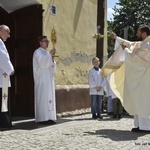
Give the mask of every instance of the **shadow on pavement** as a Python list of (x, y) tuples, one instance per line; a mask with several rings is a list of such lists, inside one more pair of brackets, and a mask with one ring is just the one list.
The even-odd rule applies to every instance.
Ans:
[[(100, 118), (94, 119), (91, 117), (87, 118), (83, 118), (75, 119), (73, 120), (79, 120), (77, 121), (84, 120), (92, 120), (105, 121), (117, 121), (118, 119), (118, 121), (122, 119), (115, 118), (116, 119), (112, 118), (112, 115), (108, 115), (105, 113), (106, 114), (102, 114), (103, 119), (98, 119)], [(134, 119), (132, 118), (134, 117), (127, 115), (122, 115), (122, 118)]]
[(74, 119), (74, 120), (79, 121), (82, 120), (80, 121), (85, 120), (95, 120), (97, 119), (89, 118), (80, 118), (78, 119)]
[(108, 138), (112, 140), (113, 141), (125, 141), (136, 140), (141, 136), (143, 136), (149, 133), (137, 133), (129, 131), (122, 130), (106, 129), (101, 129), (103, 130), (98, 130), (95, 132), (84, 132), (84, 135), (82, 136), (94, 135), (100, 137)]
[(11, 130), (17, 130), (17, 129), (21, 130), (19, 129), (24, 130), (32, 130), (40, 128), (49, 127), (47, 126), (52, 126), (63, 123), (68, 122), (73, 120), (67, 119), (58, 118), (57, 122), (56, 120), (56, 124), (49, 124), (35, 123), (35, 120), (32, 118), (19, 118), (17, 117), (16, 119), (16, 117), (12, 119), (13, 121), (13, 128), (12, 126)]
[(69, 117), (80, 116), (90, 114), (90, 112), (85, 112), (83, 113), (76, 114), (78, 113), (75, 114), (71, 113), (69, 114), (70, 113), (63, 115), (61, 115), (62, 119), (64, 117)]

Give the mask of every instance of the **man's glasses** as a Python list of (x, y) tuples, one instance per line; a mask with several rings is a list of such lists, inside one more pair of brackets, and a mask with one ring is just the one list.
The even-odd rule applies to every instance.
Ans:
[(49, 41), (48, 40), (44, 40), (40, 42), (45, 42), (49, 43)]

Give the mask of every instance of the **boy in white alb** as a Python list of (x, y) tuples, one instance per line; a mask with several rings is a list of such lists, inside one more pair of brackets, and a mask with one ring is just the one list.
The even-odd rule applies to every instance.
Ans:
[(99, 65), (100, 65), (100, 61), (99, 58), (95, 57), (92, 60), (93, 67), (94, 68), (90, 69), (89, 74), (89, 82), (90, 90), (91, 102), (91, 106), (92, 118), (95, 119), (99, 118), (102, 119), (101, 112), (101, 105), (102, 97), (104, 94), (103, 90), (104, 84), (105, 83), (102, 77), (101, 77)]

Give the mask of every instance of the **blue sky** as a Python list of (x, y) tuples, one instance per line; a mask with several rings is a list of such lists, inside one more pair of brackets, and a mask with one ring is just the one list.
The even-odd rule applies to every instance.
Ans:
[(112, 17), (113, 12), (114, 12), (112, 8), (114, 8), (115, 4), (120, 1), (118, 0), (107, 0), (107, 18), (109, 21), (111, 17), (113, 20), (113, 15)]

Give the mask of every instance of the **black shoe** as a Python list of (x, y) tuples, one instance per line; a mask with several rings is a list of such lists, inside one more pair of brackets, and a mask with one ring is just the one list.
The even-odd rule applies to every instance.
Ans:
[(115, 113), (112, 118), (117, 118), (117, 115)]
[(52, 120), (47, 120), (49, 121), (38, 122), (41, 124), (47, 125), (51, 125), (56, 124), (56, 122)]
[(38, 123), (46, 125), (46, 124), (50, 124), (49, 123), (48, 121), (41, 121), (43, 122), (38, 122)]
[(138, 126), (137, 128), (132, 128), (132, 130), (130, 131), (135, 132), (143, 132), (147, 133), (150, 132), (150, 130), (140, 130)]
[(113, 115), (113, 112), (109, 112), (106, 114), (110, 115)]
[(122, 115), (120, 114), (118, 114), (118, 119), (121, 119), (122, 117)]
[(93, 119), (97, 119), (97, 118), (96, 114), (93, 114), (92, 117)]
[(99, 114), (98, 113), (97, 118), (102, 119), (104, 118)]
[(53, 125), (54, 124), (56, 124), (56, 121), (52, 120), (49, 120), (49, 123)]
[(6, 128), (2, 127), (2, 129), (0, 126), (0, 131), (12, 130), (11, 129), (10, 127)]
[(129, 116), (129, 113), (125, 112), (123, 112), (122, 115)]

